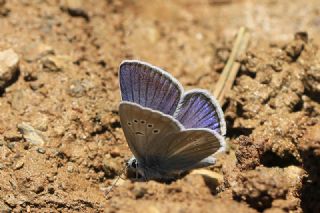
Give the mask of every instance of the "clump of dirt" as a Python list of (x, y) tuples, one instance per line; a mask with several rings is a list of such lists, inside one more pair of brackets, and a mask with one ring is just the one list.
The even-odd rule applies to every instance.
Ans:
[(239, 172), (235, 180), (229, 180), (233, 195), (235, 199), (244, 200), (250, 204), (254, 208), (261, 211), (261, 210), (272, 207), (277, 208), (286, 209), (293, 211), (301, 210), (299, 206), (300, 202), (297, 195), (302, 186), (301, 178), (304, 173), (302, 169), (293, 166), (285, 169), (279, 168), (273, 168), (259, 167), (254, 170), (245, 171)]
[(254, 169), (258, 166), (261, 165), (261, 153), (263, 153), (263, 145), (258, 143), (254, 143), (253, 139), (247, 136), (246, 136), (241, 135), (238, 139), (233, 142), (234, 144), (238, 145), (238, 148), (235, 153), (237, 160), (237, 166), (241, 171), (244, 170), (250, 170)]
[[(278, 166), (283, 167), (287, 165), (294, 164), (299, 165), (301, 162), (301, 157), (297, 148), (298, 141), (306, 126), (311, 125), (310, 120), (303, 109), (304, 105), (303, 98), (306, 96), (303, 81), (306, 77), (306, 58), (310, 58), (317, 48), (298, 39), (282, 47), (272, 47), (267, 51), (250, 51), (241, 59), (242, 67), (241, 72), (235, 87), (230, 96), (230, 103), (226, 114), (234, 129), (252, 137), (254, 141), (263, 145), (263, 153), (261, 153), (261, 163), (267, 166)], [(289, 53), (287, 49), (299, 51), (297, 53)], [(277, 162), (277, 158), (282, 160)], [(301, 56), (296, 59), (297, 55)], [(296, 47), (302, 45), (303, 47)]]
[[(319, 121), (319, 101), (313, 102), (315, 92), (318, 96), (316, 89), (307, 85), (320, 85), (316, 77), (310, 77), (310, 67), (317, 66), (315, 60), (319, 51), (317, 46), (297, 35), (295, 40), (285, 45), (274, 45), (262, 51), (258, 49), (250, 50), (240, 60), (242, 65), (236, 85), (230, 95), (226, 115), (234, 131), (249, 136), (242, 136), (233, 142), (236, 147), (237, 167), (231, 172), (240, 172), (236, 175), (232, 174), (228, 181), (233, 191), (235, 198), (246, 201), (253, 207), (260, 210), (274, 206), (277, 200), (284, 199), (288, 203), (280, 207), (284, 210), (300, 211), (300, 202), (297, 195), (301, 194), (301, 190), (305, 190), (305, 185), (300, 180), (293, 185), (295, 196), (289, 198), (287, 194), (294, 181), (289, 178), (301, 180), (306, 176), (302, 170), (292, 177), (291, 170), (284, 171), (292, 166), (303, 166), (309, 173), (309, 179), (315, 180), (314, 170), (310, 170), (310, 165), (316, 162), (315, 157), (308, 163), (314, 154), (312, 147), (317, 139), (304, 139), (310, 137), (316, 137), (309, 132), (315, 131), (313, 126)], [(314, 209), (312, 202), (302, 201), (312, 205), (308, 209)], [(308, 102), (312, 102), (313, 107), (311, 110)], [(313, 82), (308, 84), (307, 80)]]
[[(320, 90), (320, 53), (317, 41), (320, 30), (318, 0), (313, 0), (307, 5), (302, 1), (289, 2), (268, 0), (258, 1), (212, 1), (197, 3), (186, 1), (169, 1), (165, 4), (161, 1), (120, 1), (116, 0), (100, 1), (67, 0), (59, 1), (10, 1), (0, 0), (0, 70), (0, 211), (49, 211), (90, 212), (94, 211), (119, 212), (234, 212), (234, 208), (239, 212), (320, 212), (319, 142)], [(118, 185), (107, 197), (105, 193), (118, 175), (123, 171), (124, 164), (132, 155), (125, 140), (119, 120), (118, 109), (120, 98), (118, 80), (118, 66), (123, 59), (141, 59), (170, 71), (187, 89), (199, 87), (212, 91), (230, 54), (234, 36), (240, 26), (248, 26), (251, 30), (251, 48), (238, 59), (241, 65), (235, 84), (224, 105), (228, 128), (227, 138), (230, 148), (225, 154), (219, 154), (216, 166), (191, 172), (180, 179), (170, 183), (148, 182), (135, 182), (129, 178), (119, 180)], [(302, 29), (309, 33), (293, 33)], [(288, 12), (283, 16), (283, 8)]]

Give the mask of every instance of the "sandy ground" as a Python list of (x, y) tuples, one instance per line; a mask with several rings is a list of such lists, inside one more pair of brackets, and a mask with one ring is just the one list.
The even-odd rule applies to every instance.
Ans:
[[(249, 0), (230, 1), (204, 0), (149, 1), (145, 0), (91, 0), (87, 1), (73, 0), (32, 0), (0, 0), (0, 211), (59, 212), (230, 212), (320, 212), (320, 50), (320, 5), (318, 0), (303, 1)], [(229, 55), (236, 33), (241, 26), (247, 26), (251, 31), (250, 47), (238, 60), (242, 64), (235, 83), (223, 106), (227, 122), (228, 151), (220, 155), (215, 166), (193, 172), (169, 184), (152, 181), (146, 182), (133, 182), (129, 177), (121, 181), (108, 198), (104, 194), (131, 155), (124, 137), (119, 120), (118, 107), (120, 99), (118, 76), (118, 66), (123, 59), (140, 59), (166, 69), (181, 82), (186, 89), (201, 87), (212, 92)]]

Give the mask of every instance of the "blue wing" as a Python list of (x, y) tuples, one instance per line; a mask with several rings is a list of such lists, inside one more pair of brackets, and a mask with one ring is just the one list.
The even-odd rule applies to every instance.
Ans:
[(143, 62), (133, 60), (131, 61), (125, 61), (121, 63), (119, 73), (121, 93), (123, 101), (133, 102), (145, 107), (160, 111), (166, 114), (173, 115), (177, 107), (180, 100), (183, 89), (177, 80), (167, 73), (159, 68)]
[(208, 128), (213, 130), (217, 132), (222, 135), (225, 135), (226, 131), (226, 124), (224, 118), (223, 112), (218, 102), (205, 91), (203, 90), (193, 90), (186, 93), (183, 97), (174, 115), (174, 116), (186, 129), (195, 128)]

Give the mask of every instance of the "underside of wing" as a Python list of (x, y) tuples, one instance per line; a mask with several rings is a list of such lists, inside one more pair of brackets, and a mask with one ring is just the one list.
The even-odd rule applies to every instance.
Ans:
[(176, 109), (182, 95), (183, 89), (179, 82), (168, 73), (159, 68), (143, 62), (132, 60), (130, 61), (125, 61), (121, 63), (119, 72), (120, 84), (122, 100), (124, 101), (133, 102), (145, 107), (162, 112), (166, 114), (173, 115)]
[(190, 167), (190, 171), (192, 169), (201, 168), (213, 165), (216, 163), (216, 159), (212, 156), (210, 156), (206, 158), (197, 163)]
[(196, 128), (207, 128), (215, 131), (224, 136), (226, 132), (226, 124), (224, 118), (223, 112), (220, 106), (217, 101), (204, 90), (192, 90), (186, 93), (185, 93), (181, 101), (178, 106), (177, 110), (173, 116), (187, 129)]
[(225, 143), (223, 137), (219, 134), (214, 131), (206, 129), (188, 129), (180, 132), (167, 138), (168, 147), (165, 155), (160, 163), (160, 169), (163, 170), (173, 171), (176, 170), (186, 170), (193, 167), (206, 158), (219, 151), (223, 151), (225, 148)]
[(164, 143), (164, 139), (168, 137), (169, 135), (178, 133), (183, 127), (174, 119), (170, 116), (166, 115), (163, 113), (146, 108), (134, 103), (122, 101), (120, 105), (119, 109), (121, 125), (124, 131), (125, 136), (127, 140), (129, 147), (136, 158), (142, 163), (146, 162), (151, 163), (157, 158), (164, 153), (167, 147)]

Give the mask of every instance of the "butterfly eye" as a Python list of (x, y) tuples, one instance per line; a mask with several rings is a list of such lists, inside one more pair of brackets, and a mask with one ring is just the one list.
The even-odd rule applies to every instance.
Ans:
[(153, 126), (153, 124), (148, 124), (147, 126), (148, 128), (152, 128)]
[(145, 124), (147, 122), (145, 120), (141, 120), (140, 122), (141, 124)]
[(131, 165), (133, 168), (137, 168), (137, 164), (136, 160), (133, 160)]
[(135, 118), (134, 123), (138, 123), (138, 119), (137, 121)]
[(157, 134), (161, 131), (158, 129), (154, 129), (153, 132), (155, 134)]
[(130, 127), (132, 124), (131, 122), (127, 122), (127, 123)]

